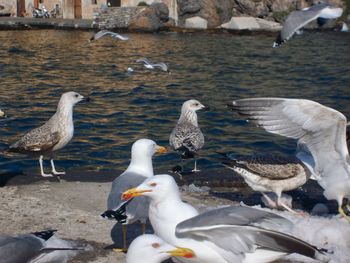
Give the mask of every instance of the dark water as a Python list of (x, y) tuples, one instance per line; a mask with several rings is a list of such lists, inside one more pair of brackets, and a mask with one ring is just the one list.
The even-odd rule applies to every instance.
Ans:
[[(91, 96), (93, 100), (90, 104), (78, 104), (75, 109), (75, 136), (70, 144), (57, 155), (57, 169), (64, 167), (68, 169), (72, 167), (90, 170), (124, 169), (128, 162), (132, 142), (143, 137), (154, 139), (161, 145), (168, 146), (168, 137), (179, 115), (182, 102), (193, 97), (212, 107), (212, 111), (199, 113), (199, 122), (206, 138), (206, 146), (202, 151), (198, 166), (210, 168), (219, 166), (212, 158), (216, 156), (215, 151), (231, 151), (243, 154), (258, 152), (275, 152), (290, 153), (294, 151), (294, 142), (281, 137), (271, 135), (247, 124), (225, 108), (227, 102), (234, 99), (258, 96), (277, 96), (313, 99), (339, 110), (349, 117), (350, 110), (350, 34), (335, 32), (308, 32), (291, 40), (284, 48), (272, 49), (273, 35), (238, 36), (227, 34), (163, 34), (131, 35), (127, 43), (106, 38), (92, 44), (86, 43), (92, 33), (88, 32), (38, 30), (34, 31), (0, 31), (0, 77), (1, 81), (0, 96), (0, 106), (10, 118), (0, 121), (1, 134), (0, 145), (1, 150), (19, 138), (24, 132), (45, 122), (54, 112), (61, 93), (72, 90)], [(27, 171), (38, 171), (38, 161), (22, 156), (13, 157), (1, 156), (0, 173)], [(153, 61), (163, 61), (169, 64), (172, 74), (147, 70), (133, 62), (139, 57), (146, 57)], [(155, 166), (163, 168), (170, 168), (179, 161), (177, 155), (173, 153), (155, 158)], [(126, 69), (131, 66), (136, 70), (133, 74), (127, 74)]]

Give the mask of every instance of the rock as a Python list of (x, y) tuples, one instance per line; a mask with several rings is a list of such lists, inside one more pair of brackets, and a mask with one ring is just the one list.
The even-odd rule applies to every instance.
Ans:
[(169, 11), (167, 5), (163, 3), (153, 3), (151, 6), (147, 7), (141, 12), (136, 15), (131, 19), (130, 24), (128, 28), (131, 30), (137, 30), (141, 31), (150, 32), (158, 31), (163, 25), (163, 23), (167, 22), (169, 18), (168, 19)]
[(202, 6), (199, 16), (207, 20), (208, 22), (208, 26), (209, 28), (213, 28), (218, 26), (221, 24), (221, 20), (219, 14), (217, 13), (223, 11), (217, 7), (215, 0), (202, 0), (201, 4)]
[(208, 21), (205, 19), (197, 16), (195, 17), (194, 17), (186, 19), (185, 24), (185, 28), (200, 29), (207, 29)]
[(294, 10), (296, 6), (296, 1), (294, 0), (274, 0), (272, 3), (271, 7), (271, 11), (274, 12), (288, 12)]
[(261, 28), (259, 24), (255, 18), (253, 17), (232, 17), (230, 21), (231, 22), (226, 23), (221, 25), (221, 29), (222, 28), (233, 30), (258, 30)]
[(178, 7), (179, 13), (180, 16), (186, 14), (193, 14), (199, 12), (201, 8), (200, 1), (196, 0), (177, 0)]
[(269, 11), (269, 9), (266, 3), (266, 1), (262, 0), (257, 0), (251, 1), (253, 0), (236, 0), (237, 5), (236, 8), (236, 9), (239, 13), (251, 16), (258, 17), (264, 17), (268, 15)]
[(279, 31), (281, 30), (283, 26), (279, 23), (271, 21), (266, 20), (264, 19), (256, 18), (256, 22), (257, 21), (259, 25), (262, 30), (271, 31)]

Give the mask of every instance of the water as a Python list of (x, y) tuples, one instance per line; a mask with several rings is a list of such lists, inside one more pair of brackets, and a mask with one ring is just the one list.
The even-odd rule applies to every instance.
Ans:
[[(93, 33), (78, 31), (33, 30), (29, 31), (0, 31), (0, 77), (1, 81), (0, 98), (0, 108), (4, 109), (9, 118), (1, 121), (0, 149), (4, 149), (27, 131), (43, 123), (54, 113), (59, 97), (63, 92), (73, 90), (92, 97), (92, 103), (77, 105), (74, 112), (75, 122), (75, 135), (71, 143), (57, 155), (57, 169), (78, 167), (84, 170), (99, 170), (124, 169), (129, 160), (132, 141), (145, 137), (153, 139), (160, 145), (167, 146), (169, 135), (177, 120), (183, 100), (194, 98), (213, 108), (208, 112), (199, 112), (199, 123), (205, 135), (206, 145), (200, 153), (199, 168), (215, 168), (219, 165), (211, 158), (217, 156), (214, 151), (231, 151), (242, 154), (258, 152), (278, 152), (288, 154), (294, 151), (295, 143), (290, 140), (269, 134), (244, 122), (236, 115), (226, 109), (225, 104), (233, 99), (262, 96), (275, 96), (313, 99), (341, 111), (347, 116), (350, 111), (350, 34), (337, 32), (309, 32), (293, 39), (281, 49), (271, 49), (275, 35), (253, 35), (241, 36), (226, 34), (130, 34), (130, 39), (127, 43), (106, 38), (91, 44), (87, 42)], [(0, 173), (28, 171), (39, 171), (37, 160), (19, 155), (15, 157), (1, 156)], [(172, 74), (147, 70), (133, 61), (141, 57), (146, 57), (155, 62), (163, 61), (169, 64)], [(155, 166), (161, 169), (168, 169), (179, 162), (178, 156), (173, 153), (155, 157)], [(127, 73), (127, 67), (133, 67), (135, 71), (131, 74)]]

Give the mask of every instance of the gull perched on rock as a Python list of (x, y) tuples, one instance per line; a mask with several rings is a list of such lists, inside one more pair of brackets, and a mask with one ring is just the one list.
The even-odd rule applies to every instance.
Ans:
[[(27, 234), (23, 234), (15, 236), (0, 235), (0, 263), (22, 263), (26, 262), (31, 263), (67, 262), (68, 258), (75, 255), (80, 250), (87, 250), (83, 247), (71, 246), (70, 244), (63, 240), (56, 238), (55, 243), (50, 243), (50, 240), (54, 238), (53, 236), (56, 229)], [(53, 256), (49, 254), (57, 253)]]
[(136, 200), (132, 200), (129, 204), (121, 201), (121, 196), (123, 192), (131, 187), (134, 187), (140, 184), (148, 178), (153, 176), (152, 156), (156, 153), (166, 153), (166, 148), (159, 146), (153, 141), (148, 139), (139, 139), (132, 145), (131, 154), (131, 160), (127, 169), (113, 181), (112, 187), (108, 197), (107, 206), (108, 210), (103, 213), (102, 217), (116, 220), (122, 224), (123, 238), (123, 251), (127, 250), (126, 241), (126, 225), (131, 224), (137, 221), (141, 221), (143, 233), (145, 230), (145, 225), (148, 215), (149, 200), (144, 197)]
[[(223, 162), (224, 165), (231, 169), (244, 178), (245, 182), (255, 191), (260, 191), (267, 201), (270, 207), (282, 207), (289, 211), (294, 212), (290, 207), (281, 201), (282, 192), (292, 190), (306, 183), (306, 181), (310, 178), (311, 173), (307, 167), (296, 157), (288, 157), (290, 158), (274, 155), (254, 155), (252, 156), (243, 156)], [(275, 202), (267, 195), (263, 192), (274, 192), (277, 196), (277, 201)]]
[[(194, 156), (204, 145), (205, 141), (204, 136), (201, 130), (198, 125), (198, 119), (196, 111), (207, 108), (197, 100), (192, 99), (183, 103), (181, 110), (181, 114), (175, 127), (172, 131), (170, 135), (169, 142), (173, 150), (178, 151), (183, 159), (190, 158), (194, 158)], [(196, 172), (200, 170), (197, 170), (196, 159), (193, 171)]]
[(124, 36), (114, 32), (106, 30), (102, 30), (98, 32), (95, 35), (90, 38), (89, 42), (91, 42), (99, 39), (105, 36), (110, 36), (114, 39), (117, 39), (125, 41), (129, 39), (127, 36)]
[(233, 262), (258, 263), (271, 262), (291, 253), (296, 253), (325, 262), (329, 260), (325, 253), (313, 246), (299, 239), (284, 233), (276, 231), (276, 229), (292, 229), (293, 223), (287, 219), (276, 214), (248, 207), (232, 206), (216, 209), (200, 214), (190, 205), (182, 201), (178, 187), (174, 179), (168, 175), (157, 175), (148, 179), (138, 186), (123, 193), (124, 200), (139, 196), (148, 196), (150, 200), (149, 218), (156, 235), (171, 245), (191, 249), (195, 256), (189, 259), (181, 258), (180, 262), (207, 263), (229, 263)]
[[(83, 96), (76, 92), (71, 92), (63, 93), (59, 101), (56, 113), (43, 125), (28, 132), (19, 140), (9, 147), (9, 151), (26, 154), (40, 156), (39, 161), (41, 173), (42, 177), (51, 177), (54, 175), (61, 175), (66, 173), (56, 171), (53, 159), (54, 153), (67, 145), (72, 138), (74, 133), (73, 114), (73, 109), (74, 105), (83, 100)], [(43, 167), (43, 156), (48, 154), (51, 158), (52, 174), (45, 174)]]
[(195, 256), (193, 251), (189, 249), (176, 247), (171, 245), (167, 243), (163, 240), (155, 235), (148, 234), (144, 234), (133, 240), (129, 247), (128, 252), (126, 256), (126, 263), (138, 263), (142, 262), (149, 263), (160, 263), (172, 257), (178, 257), (191, 258)]
[(346, 139), (347, 119), (342, 113), (313, 101), (302, 99), (274, 98), (252, 98), (233, 101), (231, 106), (233, 109), (253, 123), (269, 132), (298, 140), (298, 144), (300, 151), (297, 156), (311, 171), (313, 176), (324, 190), (324, 196), (329, 200), (337, 200), (339, 211), (350, 223), (350, 204), (348, 203), (350, 198), (350, 159)]
[(163, 62), (155, 63), (154, 64), (149, 61), (149, 60), (145, 58), (140, 58), (142, 59), (137, 59), (136, 62), (139, 63), (141, 62), (144, 63), (144, 67), (148, 69), (152, 69), (159, 68), (163, 71), (170, 73), (170, 70), (169, 70), (167, 65)]
[(343, 8), (333, 7), (327, 4), (321, 3), (322, 4), (317, 4), (305, 9), (291, 12), (284, 23), (282, 29), (272, 47), (278, 47), (288, 40), (297, 32), (303, 27), (307, 24), (316, 19), (335, 19), (341, 16), (343, 12)]

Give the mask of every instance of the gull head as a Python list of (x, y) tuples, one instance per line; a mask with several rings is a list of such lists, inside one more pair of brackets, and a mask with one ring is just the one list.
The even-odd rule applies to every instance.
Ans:
[(122, 194), (122, 200), (128, 200), (135, 197), (140, 196), (148, 196), (153, 200), (158, 202), (166, 199), (170, 196), (179, 195), (179, 190), (177, 185), (173, 177), (169, 175), (165, 174), (159, 174), (161, 175), (156, 175), (147, 179), (141, 184), (137, 187), (129, 189)]
[(195, 112), (202, 109), (203, 109), (207, 108), (197, 100), (193, 99), (192, 99), (184, 102), (182, 106), (182, 112), (189, 112), (187, 111)]
[(126, 263), (137, 263), (141, 262), (158, 263), (162, 262), (172, 257), (181, 257), (190, 258), (194, 257), (194, 253), (191, 249), (185, 248), (181, 248), (173, 246), (167, 243), (157, 236), (148, 234), (144, 234), (135, 239), (130, 245), (126, 257)]
[(67, 92), (63, 94), (62, 95), (60, 101), (61, 102), (64, 104), (73, 106), (79, 102), (83, 100), (84, 100), (84, 96), (83, 96), (76, 92), (70, 91), (72, 92)]
[(159, 153), (157, 154), (162, 154), (167, 152), (167, 149), (164, 147), (157, 145), (157, 143), (152, 140), (148, 139), (140, 139), (133, 143), (131, 151), (132, 153), (132, 159), (135, 158), (139, 158), (142, 156), (147, 156), (152, 157), (154, 154)]

